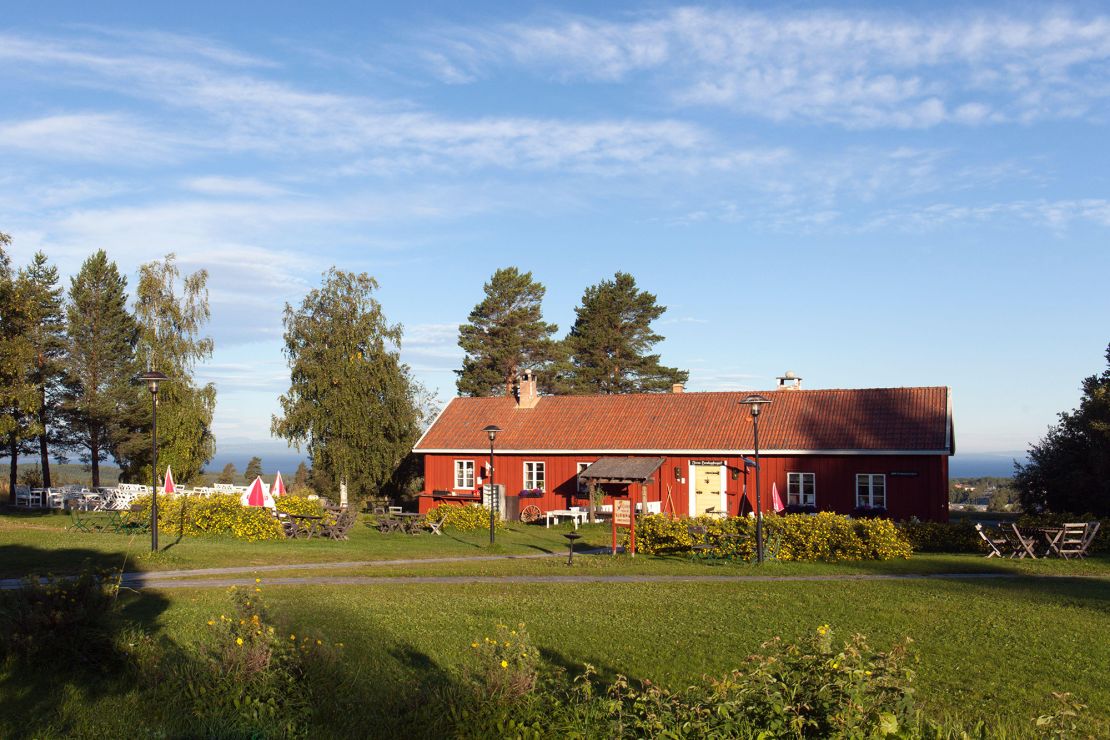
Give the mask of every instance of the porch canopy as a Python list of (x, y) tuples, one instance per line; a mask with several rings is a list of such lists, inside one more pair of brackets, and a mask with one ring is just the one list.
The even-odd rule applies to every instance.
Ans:
[(653, 481), (652, 476), (664, 462), (666, 458), (662, 457), (603, 457), (593, 463), (579, 474), (579, 478), (598, 483), (605, 483), (618, 484), (648, 483)]

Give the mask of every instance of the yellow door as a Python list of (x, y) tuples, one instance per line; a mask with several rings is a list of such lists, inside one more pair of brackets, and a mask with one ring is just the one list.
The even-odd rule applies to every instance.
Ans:
[(693, 470), (692, 481), (694, 492), (694, 505), (692, 514), (696, 516), (708, 513), (723, 513), (721, 490), (722, 481), (720, 468), (716, 466), (696, 465)]

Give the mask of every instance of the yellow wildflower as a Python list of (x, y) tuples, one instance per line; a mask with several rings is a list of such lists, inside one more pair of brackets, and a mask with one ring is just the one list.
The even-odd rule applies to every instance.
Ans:
[(259, 584), (261, 583), (261, 579), (260, 578), (256, 578), (255, 582), (257, 583), (255, 584)]
[(296, 639), (295, 634), (291, 634), (289, 639), (291, 640), (295, 640)]
[(472, 642), (471, 645), (472, 648), (478, 648), (478, 643), (476, 642)]
[(316, 642), (317, 645), (322, 645), (322, 641), (319, 639), (317, 639)]
[(243, 643), (243, 639), (240, 637), (236, 639), (236, 643), (241, 646)]
[(508, 663), (506, 660), (502, 660), (501, 662), (501, 666), (503, 669), (507, 669), (508, 665)]
[(208, 620), (207, 624), (210, 625), (210, 626), (215, 624), (214, 620)]

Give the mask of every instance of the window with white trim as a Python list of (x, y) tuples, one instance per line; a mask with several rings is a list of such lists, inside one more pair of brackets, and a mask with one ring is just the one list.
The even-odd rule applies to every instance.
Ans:
[(545, 463), (541, 461), (535, 462), (526, 461), (524, 464), (524, 488), (533, 490), (536, 489), (545, 490)]
[(815, 474), (803, 472), (788, 472), (788, 506), (815, 506)]
[(454, 488), (459, 489), (473, 489), (475, 486), (475, 468), (473, 460), (455, 460), (454, 464), (455, 468), (454, 484)]
[(856, 506), (862, 508), (886, 508), (886, 499), (885, 474), (856, 474)]
[(577, 462), (576, 483), (576, 489), (579, 494), (586, 494), (588, 491), (589, 485), (586, 480), (582, 479), (581, 474), (592, 464), (588, 462)]

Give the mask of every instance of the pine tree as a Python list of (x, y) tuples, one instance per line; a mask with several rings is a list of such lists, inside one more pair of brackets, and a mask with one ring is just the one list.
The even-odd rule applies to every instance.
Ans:
[(286, 304), (284, 319), (285, 354), (291, 370), (291, 387), (279, 400), (283, 415), (273, 417), (272, 433), (291, 442), (299, 451), (304, 446), (312, 460), (314, 479), (332, 479), (339, 488), (341, 502), (349, 486), (357, 499), (375, 493), (390, 479), (418, 436), (415, 389), (408, 367), (399, 361), (402, 326), (388, 324), (380, 305), (373, 295), (378, 283), (369, 276), (330, 269), (321, 287), (310, 291), (297, 309)]
[(113, 445), (111, 439), (119, 434), (118, 424), (134, 394), (133, 379), (138, 372), (135, 354), (137, 329), (134, 318), (127, 308), (126, 280), (101, 249), (86, 260), (78, 274), (71, 279), (67, 317), (66, 393), (63, 407), (70, 443), (81, 450), (80, 457), (91, 465), (92, 486), (100, 486), (99, 463), (106, 459)]
[(656, 304), (656, 295), (638, 289), (631, 274), (617, 272), (612, 280), (607, 280), (586, 289), (580, 306), (576, 308), (576, 321), (565, 341), (570, 361), (566, 382), (571, 392), (582, 394), (598, 394), (664, 392), (671, 390), (673, 384), (687, 382), (689, 372), (661, 365), (659, 354), (650, 354), (651, 348), (665, 338), (652, 330), (651, 323), (663, 315), (667, 308)]
[(36, 407), (35, 411), (39, 453), (44, 487), (52, 486), (50, 466), (50, 445), (59, 439), (57, 412), (60, 406), (65, 369), (64, 364), (66, 345), (63, 291), (59, 284), (57, 268), (49, 265), (45, 254), (37, 251), (29, 266), (21, 271), (17, 281), (21, 289), (26, 310), (24, 329), (33, 348), (33, 359), (28, 371), (36, 393)]
[(234, 484), (238, 478), (238, 472), (236, 466), (230, 462), (226, 464), (217, 478), (216, 482), (223, 484)]
[[(179, 285), (180, 272), (172, 253), (163, 260), (146, 263), (140, 266), (135, 305), (135, 315), (139, 332), (137, 355), (140, 367), (165, 373), (169, 379), (160, 384), (158, 395), (158, 433), (159, 467), (170, 465), (179, 481), (186, 482), (197, 476), (216, 449), (211, 427), (216, 400), (216, 388), (212, 383), (197, 387), (193, 380), (195, 364), (212, 356), (213, 340), (200, 334), (210, 315), (207, 288), (207, 272), (203, 270), (185, 276)], [(130, 433), (120, 440), (115, 455), (121, 464), (122, 473), (130, 480), (144, 480), (150, 477), (150, 456), (151, 400), (145, 387), (136, 386), (127, 414)]]
[(306, 464), (303, 461), (298, 464), (293, 480), (293, 490), (300, 490), (308, 485), (309, 475), (309, 471)]
[(244, 480), (249, 483), (254, 481), (255, 478), (262, 475), (262, 461), (260, 457), (254, 456), (249, 461), (245, 469), (243, 476)]
[(20, 454), (27, 450), (27, 441), (38, 432), (35, 412), (37, 405), (37, 394), (28, 372), (34, 361), (33, 347), (27, 329), (28, 313), (21, 284), (12, 273), (9, 258), (5, 248), (11, 244), (11, 237), (0, 231), (0, 438), (3, 442), (2, 455), (9, 457), (9, 495), (11, 504), (15, 502), (15, 488), (18, 482), (18, 461)]
[(456, 371), (458, 393), (468, 396), (507, 395), (513, 380), (522, 369), (540, 370), (539, 379), (546, 389), (552, 375), (542, 371), (560, 358), (560, 345), (551, 339), (558, 327), (543, 321), (541, 304), (545, 293), (545, 287), (533, 279), (531, 272), (522, 273), (515, 267), (498, 269), (484, 286), (485, 298), (470, 312), (468, 323), (459, 326), (459, 345), (466, 353), (461, 370)]

